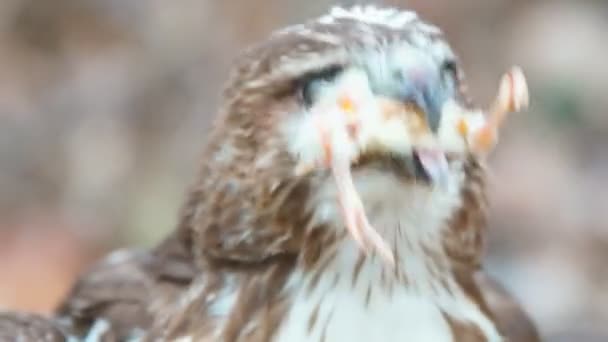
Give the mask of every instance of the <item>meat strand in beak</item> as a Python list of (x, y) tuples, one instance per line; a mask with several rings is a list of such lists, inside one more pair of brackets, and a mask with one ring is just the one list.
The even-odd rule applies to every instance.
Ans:
[(463, 119), (459, 122), (457, 128), (469, 143), (471, 149), (474, 153), (481, 154), (489, 153), (498, 141), (498, 130), (510, 112), (518, 112), (527, 108), (529, 104), (529, 96), (527, 82), (522, 70), (518, 67), (513, 67), (510, 71), (504, 74), (501, 80), (495, 102), (488, 112), (485, 122), (481, 125), (476, 125)]
[(375, 251), (392, 267), (395, 261), (392, 251), (380, 235), (372, 226), (369, 222), (363, 204), (355, 187), (352, 176), (351, 167), (352, 158), (348, 154), (343, 151), (336, 151), (336, 149), (352, 142), (342, 140), (351, 138), (350, 132), (340, 132), (340, 128), (347, 129), (350, 127), (356, 126), (356, 122), (350, 121), (348, 125), (344, 125), (334, 130), (324, 125), (329, 121), (319, 121), (316, 126), (320, 137), (324, 153), (324, 158), (325, 166), (330, 168), (337, 189), (338, 199), (342, 213), (342, 217), (347, 230), (352, 237), (366, 253)]
[(332, 164), (331, 170), (338, 190), (338, 197), (346, 227), (353, 238), (362, 248), (365, 252), (374, 251), (378, 252), (381, 257), (391, 265), (394, 265), (394, 257), (392, 252), (387, 244), (369, 222), (363, 205), (354, 185), (350, 167), (350, 163), (344, 163), (336, 160)]

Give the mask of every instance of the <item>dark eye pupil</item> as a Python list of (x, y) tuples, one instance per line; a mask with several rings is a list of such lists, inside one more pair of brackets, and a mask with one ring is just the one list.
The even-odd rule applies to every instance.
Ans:
[(313, 105), (323, 87), (334, 80), (339, 75), (343, 69), (341, 66), (333, 66), (325, 69), (309, 73), (299, 80), (302, 100), (305, 105), (309, 107)]
[(442, 65), (441, 70), (443, 77), (449, 77), (455, 79), (456, 79), (458, 71), (458, 66), (456, 61), (454, 60), (446, 60)]
[(316, 95), (318, 91), (319, 85), (319, 81), (317, 80), (310, 80), (304, 84), (301, 90), (301, 94), (304, 104), (308, 107), (312, 106), (316, 97)]

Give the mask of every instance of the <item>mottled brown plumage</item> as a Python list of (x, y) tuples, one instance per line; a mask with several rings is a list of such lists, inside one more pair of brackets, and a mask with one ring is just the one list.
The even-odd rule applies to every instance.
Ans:
[[(193, 233), (193, 253), (203, 274), (196, 279), (181, 302), (161, 315), (152, 335), (174, 338), (188, 336), (195, 340), (264, 341), (273, 339), (293, 304), (288, 283), (297, 271), (311, 274), (304, 293), (312, 292), (335, 258), (340, 243), (351, 238), (343, 231), (337, 232), (314, 221), (315, 209), (310, 203), (324, 185), (328, 174), (318, 172), (299, 177), (293, 173), (297, 161), (288, 150), (280, 128), (287, 116), (302, 110), (298, 90), (302, 76), (333, 65), (347, 65), (353, 49), (380, 48), (388, 41), (411, 41), (417, 32), (423, 32), (431, 42), (444, 39), (438, 31), (415, 19), (403, 27), (393, 28), (378, 24), (361, 23), (351, 17), (328, 24), (319, 20), (275, 34), (266, 42), (246, 52), (236, 65), (224, 95), (224, 103), (202, 158), (203, 163), (198, 181), (190, 195), (181, 225)], [(486, 219), (485, 173), (483, 161), (472, 155), (463, 159), (464, 178), (460, 192), (461, 205), (453, 210), (441, 235), (442, 250), (421, 246), (432, 270), (439, 277), (453, 278), (466, 295), (491, 321), (495, 317), (474, 277), (480, 270)], [(409, 168), (390, 158), (380, 155), (365, 155), (357, 167), (383, 170), (407, 182), (424, 182)], [(455, 340), (475, 341), (488, 339), (473, 323), (461, 324), (458, 317), (448, 317)], [(384, 270), (380, 276), (380, 287), (390, 292), (417, 280), (407, 278), (398, 267), (394, 271)], [(324, 339), (330, 318), (320, 319), (318, 307), (309, 314), (306, 324), (310, 332), (317, 326)], [(468, 107), (461, 70), (457, 69), (458, 88), (454, 98)], [(361, 253), (355, 264), (352, 280), (354, 287), (364, 261), (371, 257)], [(366, 306), (377, 289), (368, 286), (365, 296)], [(222, 300), (233, 301), (224, 309)]]
[(482, 272), (478, 272), (475, 276), (475, 281), (477, 285), (481, 289), (481, 293), (488, 306), (491, 313), (497, 323), (499, 329), (508, 341), (541, 341), (540, 335), (528, 314), (522, 308), (519, 304), (505, 288), (494, 279)]
[(9, 312), (0, 312), (0, 341), (29, 341), (52, 342), (64, 342), (67, 335), (61, 328), (59, 324), (49, 318), (33, 314)]
[(63, 326), (74, 336), (86, 337), (95, 324), (107, 324), (108, 328), (102, 335), (108, 341), (120, 340), (138, 336), (152, 325), (156, 308), (161, 309), (176, 298), (177, 294), (190, 284), (196, 273), (192, 258), (187, 247), (187, 242), (181, 239), (177, 234), (173, 234), (152, 251), (134, 250), (121, 250), (114, 252), (95, 265), (80, 278), (56, 312), (57, 316), (61, 318)]
[[(267, 41), (246, 51), (236, 63), (222, 99), (222, 106), (203, 152), (200, 172), (185, 201), (177, 231), (152, 252), (121, 252), (96, 266), (78, 282), (58, 313), (82, 337), (100, 322), (106, 322), (104, 332), (116, 340), (141, 333), (149, 341), (182, 339), (197, 341), (381, 341), (404, 340), (463, 341), (500, 341), (502, 336), (514, 341), (538, 341), (532, 325), (508, 294), (484, 277), (481, 265), (486, 225), (485, 158), (468, 149), (466, 140), (456, 134), (456, 119), (480, 116), (467, 99), (462, 72), (440, 31), (409, 12), (358, 7), (348, 10), (337, 9), (319, 19), (276, 32)], [(375, 97), (390, 98), (396, 109), (379, 121), (377, 130), (363, 114), (359, 133), (330, 148), (334, 159), (345, 148), (361, 143), (351, 163), (353, 182), (370, 222), (389, 248), (395, 263), (390, 265), (374, 251), (361, 248), (344, 222), (344, 206), (340, 212), (340, 190), (329, 170), (314, 167), (302, 174), (299, 164), (318, 160), (318, 142), (309, 117), (337, 114), (314, 112), (348, 75), (360, 80), (362, 89)], [(419, 154), (431, 148), (430, 161)], [(368, 134), (369, 140), (359, 140), (358, 134)]]

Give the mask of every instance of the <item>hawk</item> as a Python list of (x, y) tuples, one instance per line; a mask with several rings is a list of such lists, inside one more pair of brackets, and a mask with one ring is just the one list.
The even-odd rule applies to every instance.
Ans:
[(440, 30), (408, 11), (359, 5), (350, 9), (336, 8), (319, 18), (274, 32), (266, 41), (249, 49), (237, 60), (223, 95), (218, 115), (204, 150), (198, 178), (188, 194), (176, 232), (152, 252), (125, 252), (108, 257), (78, 282), (57, 314), (75, 335), (100, 334), (99, 324), (115, 339), (139, 338), (152, 341), (279, 341), (538, 341), (534, 326), (512, 298), (482, 272), (481, 263), (486, 225), (485, 154), (496, 138), (496, 128), (506, 112), (524, 105), (520, 73), (512, 71), (502, 81), (497, 102), (489, 115), (475, 108), (467, 98), (463, 75), (457, 59)]

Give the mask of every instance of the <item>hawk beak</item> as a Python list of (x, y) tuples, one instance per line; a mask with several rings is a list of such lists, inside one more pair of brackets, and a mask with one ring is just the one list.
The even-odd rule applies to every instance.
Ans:
[[(442, 185), (447, 183), (449, 170), (445, 151), (440, 148), (439, 137), (440, 125), (442, 120), (444, 105), (452, 96), (451, 90), (447, 88), (439, 74), (435, 72), (434, 66), (423, 63), (414, 64), (399, 68), (401, 77), (385, 78), (372, 78), (372, 89), (380, 103), (381, 116), (388, 121), (392, 118), (399, 118), (403, 121), (409, 141), (407, 154), (413, 154), (414, 160), (408, 164), (414, 167), (413, 173), (427, 178), (432, 184)], [(399, 148), (393, 148), (390, 150), (399, 150)]]
[[(395, 117), (401, 118), (410, 137), (414, 161), (411, 165), (424, 175), (434, 184), (441, 186), (447, 185), (449, 166), (446, 151), (464, 155), (468, 153), (483, 156), (491, 152), (498, 140), (498, 132), (508, 113), (520, 111), (527, 108), (529, 101), (528, 89), (526, 79), (521, 69), (515, 66), (502, 76), (496, 100), (486, 112), (463, 108), (448, 96), (436, 82), (403, 83), (399, 93), (392, 92), (392, 96), (379, 97), (381, 117), (387, 121)], [(459, 140), (463, 143), (453, 143)]]
[[(414, 157), (411, 162), (402, 164), (413, 174), (419, 175), (427, 179), (432, 183), (442, 187), (447, 184), (449, 173), (449, 166), (445, 151), (439, 147), (438, 138), (433, 127), (438, 126), (439, 122), (433, 123), (431, 117), (439, 118), (441, 114), (438, 109), (428, 109), (431, 108), (438, 108), (438, 104), (404, 102), (400, 100), (389, 99), (384, 97), (379, 97), (378, 101), (380, 104), (380, 115), (387, 121), (393, 118), (401, 118), (405, 125), (404, 129), (408, 131), (411, 139), (420, 138), (420, 142), (411, 141), (410, 150), (405, 153)], [(429, 110), (433, 110), (432, 114), (427, 113)]]

